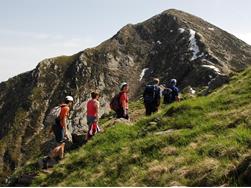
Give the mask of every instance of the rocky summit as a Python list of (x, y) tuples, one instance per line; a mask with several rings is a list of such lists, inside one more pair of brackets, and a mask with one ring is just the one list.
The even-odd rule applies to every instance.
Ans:
[(234, 36), (207, 22), (200, 18), (178, 10), (171, 9), (135, 25), (129, 24), (124, 27), (111, 38), (94, 48), (87, 49), (71, 56), (63, 56), (42, 60), (35, 69), (12, 78), (0, 84), (0, 182), (4, 183), (5, 179), (19, 167), (25, 164), (27, 160), (46, 152), (48, 144), (52, 138), (43, 126), (44, 120), (50, 109), (61, 102), (66, 95), (72, 95), (75, 100), (74, 106), (70, 116), (70, 127), (73, 134), (83, 133), (87, 130), (85, 114), (86, 101), (90, 98), (90, 91), (97, 90), (101, 92), (101, 115), (109, 112), (109, 102), (112, 96), (119, 90), (118, 86), (123, 80), (130, 84), (130, 95), (132, 99), (140, 96), (144, 85), (154, 77), (159, 77), (162, 84), (175, 77), (178, 81), (178, 85), (182, 88), (189, 86), (196, 89), (205, 88), (208, 92), (226, 83), (232, 75), (243, 70), (251, 64), (251, 47)]

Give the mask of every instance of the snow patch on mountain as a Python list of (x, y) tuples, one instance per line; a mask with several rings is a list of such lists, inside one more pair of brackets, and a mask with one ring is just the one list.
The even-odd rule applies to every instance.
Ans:
[(209, 68), (209, 69), (213, 69), (215, 72), (220, 73), (220, 70), (216, 67), (212, 65), (202, 65), (202, 67)]
[(189, 45), (189, 51), (190, 49), (193, 53), (193, 55), (191, 59), (190, 60), (192, 61), (198, 58), (197, 54), (200, 52), (199, 48), (197, 44), (197, 42), (195, 36), (196, 32), (194, 30), (190, 29), (189, 32), (190, 32)]
[(144, 68), (141, 73), (140, 76), (139, 82), (140, 81), (143, 79), (143, 78), (145, 74), (145, 72), (150, 68)]

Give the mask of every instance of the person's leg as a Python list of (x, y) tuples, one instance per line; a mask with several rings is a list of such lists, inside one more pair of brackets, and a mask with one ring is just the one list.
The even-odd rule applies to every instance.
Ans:
[(145, 115), (148, 116), (149, 116), (149, 106), (146, 102), (145, 104), (145, 111), (146, 109)]
[(152, 112), (154, 113), (158, 112), (158, 107), (155, 103), (152, 108)]
[(60, 131), (61, 133), (61, 139), (60, 137), (61, 141), (60, 141), (62, 144), (61, 143), (59, 151), (58, 155), (60, 159), (63, 159), (64, 155), (65, 141), (64, 129), (62, 127)]
[(87, 134), (86, 132), (85, 140), (87, 141), (91, 139), (92, 135), (90, 135), (89, 131), (90, 133), (90, 129), (89, 128)]
[(52, 149), (50, 156), (51, 159), (55, 158), (59, 156), (61, 152), (60, 149), (61, 151), (61, 142), (59, 145)]
[(145, 114), (146, 116), (150, 116), (151, 115), (151, 111), (150, 104), (149, 103), (145, 103), (145, 111), (146, 109)]
[(51, 152), (51, 153), (50, 157), (53, 158), (58, 157), (63, 158), (64, 154), (64, 149), (65, 145), (64, 140), (64, 130), (61, 126), (57, 125), (56, 125), (54, 129), (54, 132), (56, 140), (58, 144), (57, 145)]
[(59, 158), (62, 159), (64, 158), (64, 155), (65, 143), (62, 143), (60, 146), (58, 154)]
[(88, 116), (87, 117), (88, 131), (85, 138), (87, 142), (92, 136), (91, 134), (90, 136), (90, 132), (92, 128), (92, 125), (96, 119), (96, 117)]
[(56, 147), (52, 150), (50, 156), (49, 154), (49, 158), (52, 160), (56, 160), (57, 161), (64, 158), (64, 155), (65, 143), (58, 143), (58, 146)]
[(85, 138), (85, 139), (87, 142), (90, 138), (90, 134), (89, 134), (91, 127), (91, 126), (88, 122), (88, 128)]
[(55, 124), (52, 126), (52, 130), (54, 134), (56, 143), (55, 145), (51, 150), (49, 156), (49, 158), (54, 159), (52, 158), (56, 157), (58, 148), (58, 143), (60, 140), (59, 131), (57, 127), (60, 125)]

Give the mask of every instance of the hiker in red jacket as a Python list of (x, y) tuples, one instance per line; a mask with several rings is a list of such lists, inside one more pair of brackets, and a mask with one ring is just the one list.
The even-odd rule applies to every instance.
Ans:
[(119, 92), (119, 97), (120, 107), (121, 105), (120, 109), (117, 110), (116, 115), (117, 113), (117, 118), (122, 118), (129, 119), (128, 110), (129, 105), (128, 105), (129, 100), (128, 95), (129, 88), (128, 84), (124, 82), (125, 83), (122, 83), (120, 87), (121, 89), (120, 94)]

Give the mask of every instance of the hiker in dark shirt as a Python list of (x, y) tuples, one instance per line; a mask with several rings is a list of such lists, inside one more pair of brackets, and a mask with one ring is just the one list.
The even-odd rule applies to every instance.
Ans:
[(177, 86), (176, 88), (177, 80), (175, 79), (171, 79), (167, 87), (163, 90), (162, 94), (164, 97), (164, 104), (168, 104), (172, 103), (176, 101), (180, 101), (179, 94), (179, 90)]
[(153, 113), (157, 112), (160, 104), (160, 93), (159, 80), (159, 79), (157, 78), (153, 79), (153, 84), (146, 85), (143, 95), (144, 102), (145, 108), (145, 113), (147, 117)]

